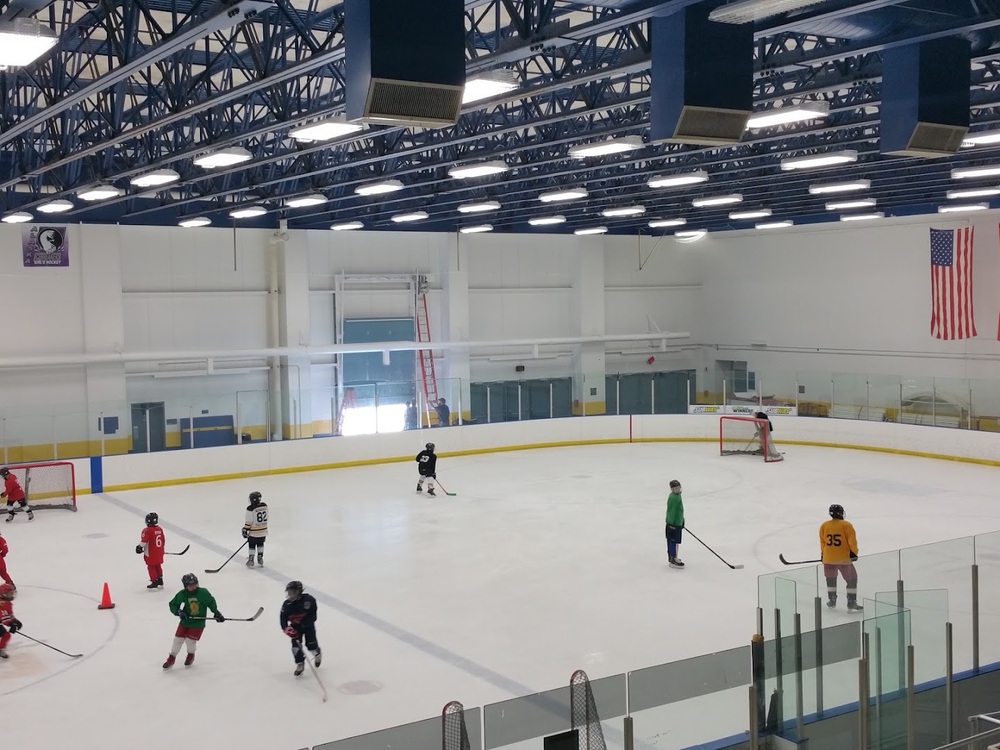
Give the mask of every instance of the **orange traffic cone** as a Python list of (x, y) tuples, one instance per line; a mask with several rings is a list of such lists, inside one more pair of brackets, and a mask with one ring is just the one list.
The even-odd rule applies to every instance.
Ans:
[(98, 608), (100, 610), (112, 609), (116, 605), (112, 602), (108, 584), (106, 581), (103, 586), (102, 600)]

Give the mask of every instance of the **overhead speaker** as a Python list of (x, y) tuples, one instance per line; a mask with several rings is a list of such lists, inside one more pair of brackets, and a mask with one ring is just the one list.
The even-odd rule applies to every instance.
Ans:
[(345, 9), (347, 118), (353, 121), (419, 127), (440, 127), (456, 123), (460, 113), (465, 82), (465, 21), (463, 0), (434, 0), (430, 3), (411, 0), (346, 0)]
[(968, 132), (970, 121), (970, 45), (967, 39), (943, 38), (888, 49), (883, 52), (883, 63), (880, 149), (883, 154), (924, 157), (940, 157), (953, 155), (957, 152)]
[(651, 24), (652, 64), (651, 119), (651, 140), (708, 145), (731, 145), (741, 140), (753, 108), (752, 89), (753, 77), (753, 27), (713, 22), (708, 18), (712, 3), (702, 3), (689, 6), (668, 16), (652, 17)]

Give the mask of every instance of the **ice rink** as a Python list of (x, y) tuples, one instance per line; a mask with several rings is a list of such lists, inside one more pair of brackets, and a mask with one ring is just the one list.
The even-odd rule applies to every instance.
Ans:
[[(415, 462), (80, 497), (78, 514), (50, 510), (0, 527), (11, 548), (7, 566), (20, 590), (14, 606), (27, 634), (85, 657), (73, 661), (15, 635), (0, 671), (4, 745), (12, 748), (176, 750), (179, 746), (249, 750), (290, 750), (436, 715), (453, 698), (470, 707), (564, 685), (577, 667), (594, 678), (748, 643), (754, 627), (758, 575), (781, 568), (778, 556), (816, 557), (816, 531), (832, 502), (842, 503), (857, 529), (862, 555), (1000, 529), (996, 468), (866, 452), (790, 446), (782, 464), (744, 456), (720, 457), (711, 443), (663, 443), (556, 448), (439, 459), (438, 476), (457, 497), (417, 495)], [(209, 623), (192, 668), (161, 669), (176, 624), (166, 605), (188, 571), (195, 572), (228, 617), (246, 617), (263, 605), (264, 615), (253, 623)], [(318, 631), (325, 658), (320, 671), (331, 696), (325, 704), (310, 673), (295, 679), (289, 645), (276, 620), (287, 581), (300, 578), (320, 604)], [(667, 482), (682, 480), (688, 527), (743, 570), (730, 570), (689, 537), (681, 548), (686, 570), (668, 569), (663, 534)], [(211, 574), (238, 546), (248, 492), (259, 489), (271, 508), (265, 569), (247, 569), (243, 552), (218, 574)], [(133, 552), (147, 511), (159, 512), (169, 551), (192, 545), (186, 556), (165, 558), (165, 590), (149, 591), (142, 558)], [(96, 609), (105, 580), (117, 606), (109, 612)], [(414, 454), (428, 437), (414, 435)]]

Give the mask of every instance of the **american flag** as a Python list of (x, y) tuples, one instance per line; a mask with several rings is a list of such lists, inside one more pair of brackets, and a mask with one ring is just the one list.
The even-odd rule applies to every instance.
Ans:
[(974, 319), (972, 293), (973, 227), (966, 227), (954, 230), (930, 229), (931, 271), (931, 334), (934, 338), (948, 340), (971, 338), (977, 336)]

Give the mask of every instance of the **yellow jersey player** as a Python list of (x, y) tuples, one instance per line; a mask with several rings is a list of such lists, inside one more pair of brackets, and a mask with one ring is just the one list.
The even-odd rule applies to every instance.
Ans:
[(829, 509), (831, 519), (821, 524), (819, 531), (820, 550), (828, 592), (828, 607), (835, 608), (837, 601), (837, 582), (838, 574), (843, 576), (846, 584), (847, 600), (847, 610), (860, 613), (864, 608), (857, 603), (857, 573), (853, 562), (858, 559), (858, 546), (855, 530), (852, 524), (845, 520), (845, 510), (840, 504), (832, 504)]

